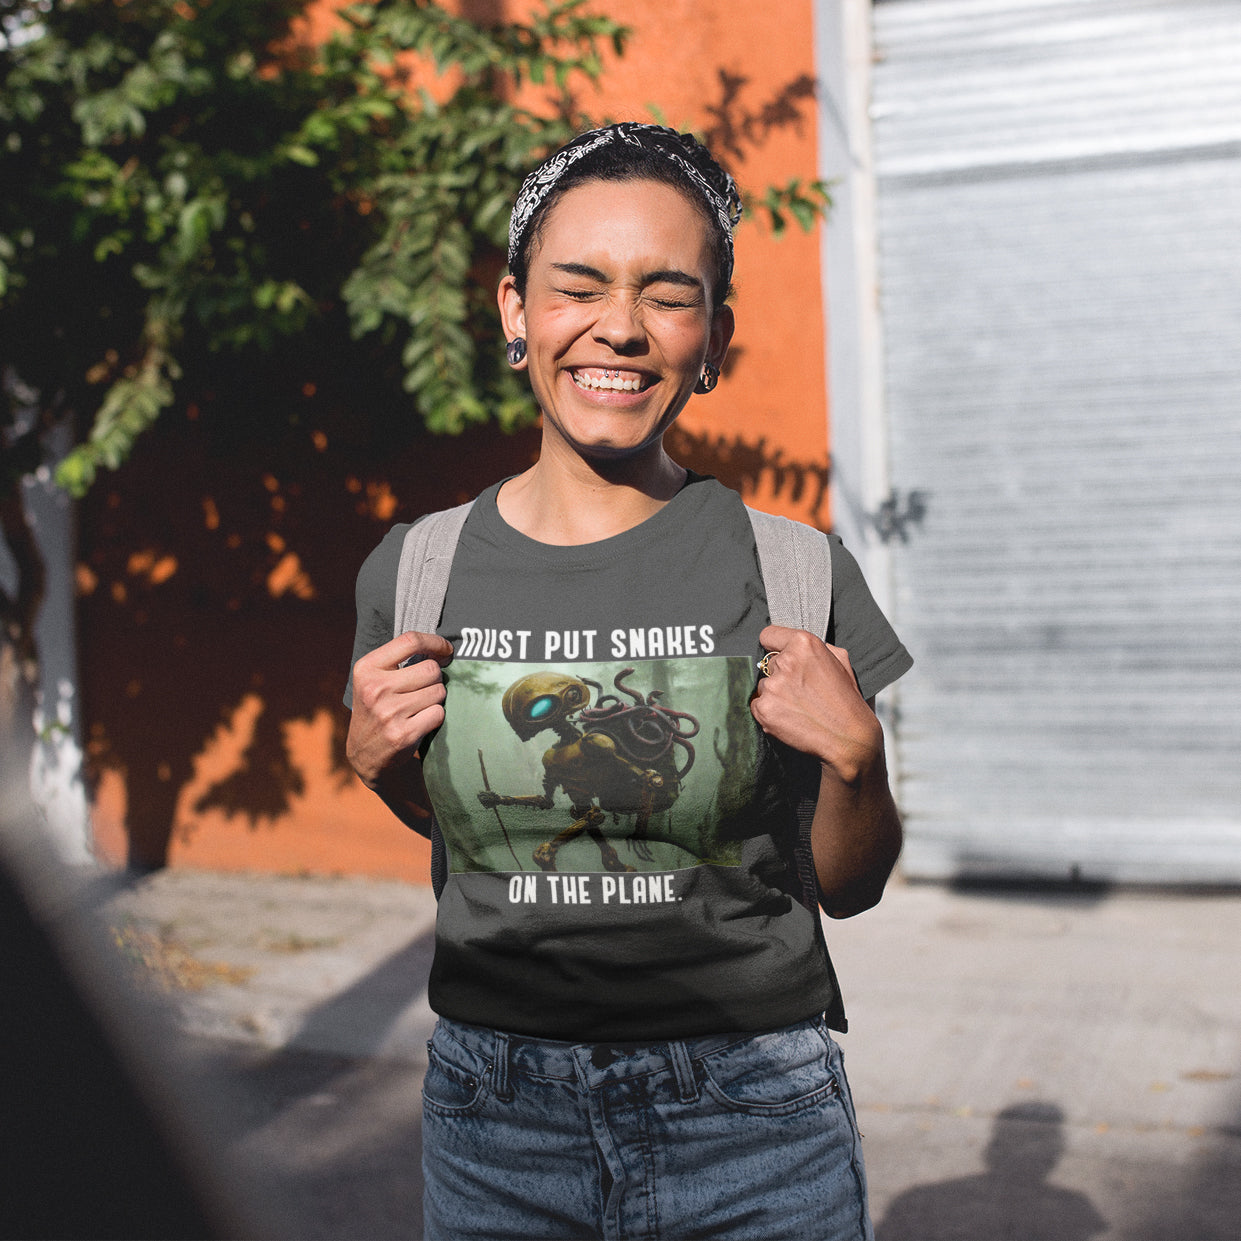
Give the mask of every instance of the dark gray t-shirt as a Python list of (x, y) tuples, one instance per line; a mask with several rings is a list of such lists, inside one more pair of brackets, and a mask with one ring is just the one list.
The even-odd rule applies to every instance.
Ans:
[[(798, 899), (796, 800), (816, 782), (817, 767), (763, 736), (748, 709), (768, 613), (752, 530), (740, 497), (712, 479), (692, 476), (683, 490), (648, 522), (612, 538), (571, 548), (541, 544), (517, 532), (498, 515), (495, 486), (479, 497), (462, 531), (438, 631), (452, 642), (444, 725), (426, 746), (424, 773), (451, 864), (440, 902), (429, 1000), (436, 1011), (454, 1019), (543, 1037), (616, 1042), (772, 1029), (839, 1005), (811, 912)], [(872, 600), (852, 557), (833, 539), (833, 620), (828, 639), (848, 650), (862, 694), (870, 698), (913, 662)], [(397, 563), (406, 526), (399, 526), (369, 557), (358, 577), (355, 659), (392, 638)]]

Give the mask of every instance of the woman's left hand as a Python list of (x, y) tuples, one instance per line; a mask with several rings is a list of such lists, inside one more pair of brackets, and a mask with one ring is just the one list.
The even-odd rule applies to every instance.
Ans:
[(770, 625), (760, 633), (760, 642), (772, 655), (751, 699), (751, 712), (765, 732), (798, 750), (818, 757), (822, 765), (818, 798), (810, 833), (822, 906), (833, 918), (848, 917), (876, 905), (901, 849), (902, 834), (899, 816), (888, 783), (882, 728), (869, 703), (861, 697), (846, 650), (829, 645), (809, 632)]
[(846, 784), (854, 784), (866, 774), (883, 755), (883, 734), (873, 710), (860, 694), (846, 650), (830, 645), (807, 631), (771, 625), (760, 633), (760, 643), (770, 654), (767, 675), (760, 676), (751, 704), (751, 713), (765, 732), (799, 751), (816, 756)]

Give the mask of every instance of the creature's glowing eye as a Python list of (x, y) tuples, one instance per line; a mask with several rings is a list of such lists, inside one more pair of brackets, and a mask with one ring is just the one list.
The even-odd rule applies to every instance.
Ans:
[(554, 709), (557, 700), (551, 695), (545, 695), (536, 699), (530, 706), (527, 713), (529, 719), (536, 720), (546, 718)]

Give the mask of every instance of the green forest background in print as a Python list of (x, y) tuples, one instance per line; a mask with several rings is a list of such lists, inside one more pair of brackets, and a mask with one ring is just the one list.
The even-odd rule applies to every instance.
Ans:
[[(591, 872), (609, 869), (664, 871), (704, 864), (737, 865), (754, 788), (760, 736), (748, 707), (755, 676), (752, 662), (744, 656), (690, 659), (570, 664), (550, 668), (455, 660), (444, 673), (447, 684), (446, 722), (431, 743), (423, 769), (454, 870)], [(619, 747), (621, 757), (643, 772), (658, 767), (663, 777), (658, 796), (667, 806), (650, 814), (642, 839), (633, 838), (642, 815), (636, 788), (626, 801), (593, 754), (601, 749), (614, 770), (620, 767), (610, 744), (573, 746), (586, 733), (609, 729), (607, 722), (589, 723), (581, 708), (598, 711), (601, 698), (607, 711), (638, 706), (668, 709), (666, 729), (675, 729), (689, 744), (673, 741), (657, 765), (646, 754)], [(576, 788), (577, 801), (604, 812), (593, 816), (613, 855), (585, 830), (571, 840), (551, 844), (576, 822), (567, 786)], [(505, 804), (489, 808), (478, 800), (486, 785), (499, 798), (543, 795), (548, 754), (557, 782), (551, 807)], [(525, 741), (503, 713), (506, 690), (568, 685), (567, 698), (554, 703), (534, 692), (509, 696), (522, 707)], [(645, 737), (658, 736), (661, 721), (648, 710), (633, 715)], [(674, 775), (689, 762), (691, 746), (694, 759), (679, 784)], [(628, 667), (634, 669), (617, 688), (614, 679)]]

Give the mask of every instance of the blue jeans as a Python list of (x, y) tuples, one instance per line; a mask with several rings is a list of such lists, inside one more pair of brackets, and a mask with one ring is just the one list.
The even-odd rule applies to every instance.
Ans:
[(859, 1132), (839, 1050), (821, 1019), (811, 1019), (775, 1032), (716, 1036), (624, 1047), (530, 1039), (441, 1019), (428, 1046), (430, 1059), (423, 1092), (424, 1235), (428, 1241), (546, 1241), (550, 1238), (775, 1241), (871, 1241)]

